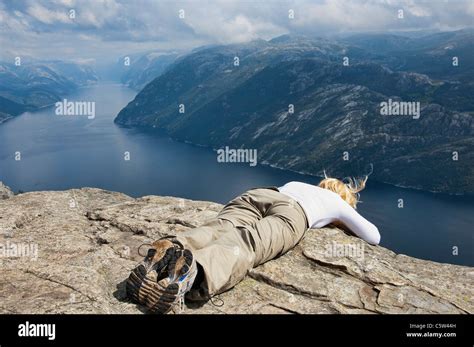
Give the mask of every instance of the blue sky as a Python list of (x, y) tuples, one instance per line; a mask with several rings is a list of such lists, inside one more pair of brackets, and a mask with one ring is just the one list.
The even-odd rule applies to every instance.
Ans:
[[(297, 34), (320, 35), (371, 31), (454, 30), (474, 25), (474, 0), (435, 0), (427, 1), (405, 0), (356, 1), (342, 0), (265, 0), (241, 1), (219, 0), (188, 0), (184, 1), (156, 0), (0, 0), (0, 59), (8, 59), (17, 55), (39, 59), (60, 59), (80, 61), (115, 61), (118, 57), (140, 51), (181, 51), (207, 44), (222, 44), (244, 42), (259, 38), (267, 39), (287, 33)], [(400, 8), (404, 11), (404, 19), (397, 18)], [(75, 19), (69, 18), (70, 9), (75, 11)], [(294, 10), (294, 19), (289, 18), (289, 9)], [(185, 18), (179, 18), (180, 10), (184, 10)]]

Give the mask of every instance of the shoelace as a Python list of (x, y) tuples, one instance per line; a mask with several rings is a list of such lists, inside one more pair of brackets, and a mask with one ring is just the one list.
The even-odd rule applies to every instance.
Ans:
[(141, 247), (145, 246), (149, 246), (152, 247), (152, 244), (148, 243), (143, 243), (138, 247), (137, 251), (138, 255), (143, 256), (141, 257), (145, 257), (147, 255), (142, 255), (140, 252)]
[[(211, 304), (217, 307), (220, 307), (224, 306), (224, 300), (216, 296), (212, 297), (210, 299)], [(218, 301), (219, 303), (220, 304), (216, 304), (216, 302), (214, 301)]]
[[(137, 251), (139, 255), (145, 257), (146, 255), (141, 254), (140, 251), (141, 247), (146, 246), (152, 247), (154, 246), (150, 243), (143, 243), (138, 247)], [(165, 239), (170, 239), (172, 240), (176, 238), (176, 236), (172, 235), (166, 235), (168, 236), (161, 237), (160, 240)], [(184, 249), (182, 243), (176, 240), (174, 240), (174, 244), (181, 249)]]

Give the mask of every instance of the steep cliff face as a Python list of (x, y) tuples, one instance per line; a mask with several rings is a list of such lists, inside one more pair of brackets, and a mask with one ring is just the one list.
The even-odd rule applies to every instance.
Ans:
[[(414, 48), (426, 41), (411, 42), (408, 50), (404, 50), (394, 43), (391, 50), (378, 51), (364, 41), (356, 40), (344, 42), (285, 37), (269, 41), (258, 41), (247, 44), (214, 47), (193, 52), (170, 66), (164, 74), (147, 85), (117, 116), (116, 122), (120, 124), (163, 128), (174, 138), (196, 144), (217, 148), (227, 146), (257, 149), (259, 162), (306, 173), (319, 174), (325, 169), (337, 176), (360, 175), (365, 173), (368, 166), (373, 163), (373, 179), (407, 187), (453, 193), (474, 193), (474, 152), (473, 83), (464, 77), (474, 75), (471, 63), (460, 66), (450, 75), (447, 71), (455, 69), (449, 62), (448, 55), (434, 54), (445, 44), (458, 44), (451, 54), (469, 55), (473, 32), (456, 34), (447, 41), (434, 37), (431, 44), (418, 50)], [(389, 101), (419, 102), (420, 115), (381, 115), (381, 103)], [(414, 59), (428, 64), (435, 55), (436, 60), (427, 74), (418, 73), (418, 65), (409, 63)], [(348, 67), (342, 64), (344, 56), (351, 57)], [(186, 107), (182, 114), (179, 105)], [(442, 63), (449, 66), (441, 69)]]
[[(165, 235), (176, 234), (200, 224), (217, 213), (222, 206), (209, 202), (188, 200), (170, 197), (151, 196), (135, 199), (123, 194), (96, 189), (86, 188), (65, 191), (35, 192), (18, 195), (0, 201), (0, 290), (0, 313), (142, 313), (143, 309), (126, 300), (123, 282), (141, 257), (136, 253), (139, 246)], [(203, 306), (187, 306), (184, 313), (474, 313), (474, 272), (472, 268), (421, 260), (394, 253), (382, 247), (372, 246), (337, 229), (324, 228), (309, 231), (300, 244), (288, 253), (251, 271), (247, 278), (231, 290), (219, 296), (223, 303), (222, 307), (207, 303)]]

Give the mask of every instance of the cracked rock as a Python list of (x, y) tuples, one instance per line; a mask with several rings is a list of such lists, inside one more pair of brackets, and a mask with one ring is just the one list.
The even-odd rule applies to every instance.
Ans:
[[(96, 189), (86, 188), (66, 191), (24, 193), (0, 201), (0, 230), (13, 230), (8, 237), (0, 235), (0, 242), (26, 246), (29, 254), (0, 256), (0, 313), (130, 313), (143, 314), (143, 309), (127, 301), (124, 289), (124, 281), (141, 257), (137, 252), (140, 246), (163, 236), (178, 234), (216, 215), (222, 206), (215, 203), (167, 197), (151, 196), (134, 199), (123, 194)], [(372, 246), (335, 228), (310, 229), (300, 244), (283, 256), (268, 262), (250, 271), (249, 276), (234, 288), (218, 296), (223, 305), (214, 305), (209, 302), (201, 306), (187, 305), (184, 313), (319, 313), (323, 314), (340, 313), (474, 313), (474, 271), (469, 267), (432, 262), (397, 254), (380, 246)], [(337, 247), (355, 252), (338, 254)]]

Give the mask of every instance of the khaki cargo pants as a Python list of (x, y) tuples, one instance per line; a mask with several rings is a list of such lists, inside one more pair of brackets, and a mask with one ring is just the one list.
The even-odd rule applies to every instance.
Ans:
[(308, 227), (306, 216), (300, 205), (294, 200), (272, 187), (255, 189), (250, 190), (229, 202), (215, 218), (208, 221), (202, 226), (179, 234), (178, 240), (191, 250), (197, 262), (205, 272), (201, 283), (196, 283), (199, 287), (198, 294), (193, 290), (195, 295), (202, 298), (208, 298), (231, 288), (243, 279), (251, 269), (285, 253), (292, 248), (300, 241)]

